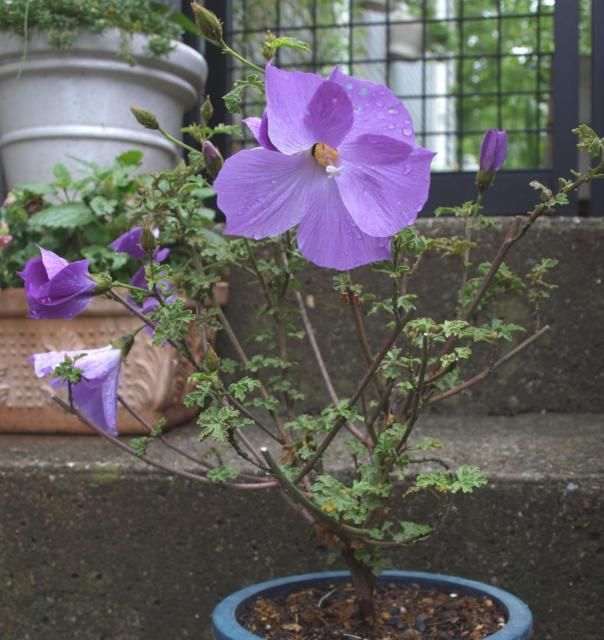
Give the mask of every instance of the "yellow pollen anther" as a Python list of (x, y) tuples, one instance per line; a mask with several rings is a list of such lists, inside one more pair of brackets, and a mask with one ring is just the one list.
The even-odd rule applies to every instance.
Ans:
[(339, 155), (336, 150), (323, 143), (316, 143), (312, 148), (312, 154), (318, 164), (323, 167), (335, 166), (339, 159)]

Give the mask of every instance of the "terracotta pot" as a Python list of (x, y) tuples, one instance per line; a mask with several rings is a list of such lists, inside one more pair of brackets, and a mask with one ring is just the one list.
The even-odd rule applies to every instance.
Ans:
[[(27, 317), (28, 309), (23, 289), (0, 290), (0, 432), (57, 433), (93, 433), (76, 418), (68, 414), (50, 399), (56, 391), (49, 384), (51, 378), (36, 378), (28, 358), (32, 353), (56, 350), (70, 350), (101, 347), (139, 327), (141, 322), (115, 301), (103, 298), (95, 298), (83, 314), (72, 320), (34, 320)], [(183, 407), (182, 401), (187, 391), (187, 379), (192, 370), (191, 365), (171, 347), (154, 348), (147, 332), (141, 330), (122, 369), (119, 393), (152, 424), (163, 416), (170, 427), (194, 418), (195, 409)], [(119, 433), (145, 433), (144, 428), (120, 406), (118, 418)], [(225, 304), (228, 293), (228, 284), (222, 283), (215, 289), (220, 303)], [(196, 345), (197, 352), (201, 356), (201, 345)]]

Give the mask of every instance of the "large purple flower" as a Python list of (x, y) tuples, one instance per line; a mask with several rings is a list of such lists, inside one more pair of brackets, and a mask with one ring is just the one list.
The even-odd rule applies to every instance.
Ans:
[(24, 280), (25, 294), (30, 310), (29, 317), (37, 319), (70, 319), (82, 312), (89, 303), (95, 292), (96, 285), (91, 278), (88, 270), (89, 260), (82, 260), (71, 263), (50, 251), (40, 247), (41, 258), (32, 258), (27, 262), (23, 271), (17, 274)]
[(218, 195), (218, 204), (227, 217), (226, 233), (259, 239), (278, 235), (296, 225), (299, 248), (308, 259), (321, 266), (343, 270), (390, 257), (390, 237), (401, 229), (413, 223), (427, 198), (430, 179), (430, 164), (434, 154), (416, 145), (410, 115), (401, 102), (386, 86), (345, 76), (336, 68), (328, 78), (301, 72), (290, 72), (268, 65), (266, 69), (267, 108), (262, 119), (248, 119), (247, 123), (261, 146), (239, 152), (227, 160), (214, 185)]
[[(53, 374), (55, 368), (67, 358), (74, 360), (75, 366), (81, 370), (81, 378), (79, 382), (72, 385), (73, 400), (76, 407), (98, 427), (112, 434), (117, 435), (116, 417), (117, 413), (117, 394), (122, 353), (120, 349), (109, 346), (101, 348), (87, 350), (83, 349), (72, 351), (57, 351), (34, 354), (31, 358), (37, 376), (42, 377)], [(56, 387), (66, 387), (67, 383), (63, 382), (60, 378), (55, 377), (50, 383)], [(83, 354), (83, 357), (75, 358)]]

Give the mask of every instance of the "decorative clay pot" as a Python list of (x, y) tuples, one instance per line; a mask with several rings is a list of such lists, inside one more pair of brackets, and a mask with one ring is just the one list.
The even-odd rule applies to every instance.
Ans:
[[(52, 47), (45, 36), (36, 35), (25, 46), (22, 38), (0, 31), (0, 153), (4, 170), (5, 187), (9, 189), (23, 181), (49, 181), (52, 177), (52, 168), (58, 161), (78, 169), (73, 157), (103, 165), (110, 164), (120, 153), (133, 148), (143, 151), (143, 171), (150, 172), (174, 166), (180, 157), (177, 147), (157, 132), (144, 129), (134, 118), (129, 109), (133, 105), (155, 113), (163, 129), (179, 137), (184, 112), (193, 106), (202, 93), (207, 71), (206, 62), (199, 52), (179, 42), (174, 42), (174, 49), (166, 56), (154, 56), (148, 53), (146, 36), (135, 34), (125, 40), (116, 28), (99, 34), (81, 32), (69, 49), (61, 50)], [(116, 56), (125, 43), (136, 62), (134, 66)]]
[[(487, 596), (498, 604), (506, 614), (507, 624), (499, 631), (489, 636), (485, 640), (532, 640), (532, 615), (528, 607), (521, 600), (509, 593), (496, 587), (475, 581), (445, 575), (405, 571), (384, 571), (378, 580), (405, 584), (416, 583), (423, 587), (479, 597)], [(351, 576), (346, 572), (340, 571), (300, 575), (258, 583), (238, 591), (224, 599), (215, 609), (212, 615), (212, 629), (215, 640), (261, 640), (260, 637), (246, 630), (237, 621), (238, 614), (244, 610), (250, 600), (258, 596), (268, 598), (309, 587), (349, 581)]]
[[(59, 433), (92, 433), (88, 428), (53, 402), (51, 396), (57, 391), (49, 385), (50, 378), (41, 379), (36, 377), (28, 358), (32, 353), (56, 350), (70, 350), (101, 347), (139, 327), (142, 322), (115, 301), (99, 297), (94, 299), (83, 314), (71, 320), (36, 320), (27, 318), (28, 308), (22, 289), (0, 290), (0, 432)], [(140, 331), (122, 369), (120, 381), (119, 393), (152, 424), (163, 417), (170, 427), (189, 420), (195, 415), (195, 409), (183, 407), (182, 400), (188, 389), (187, 380), (192, 370), (191, 365), (171, 347), (153, 348), (148, 332)], [(117, 424), (121, 433), (146, 433), (143, 427), (120, 406)], [(225, 305), (229, 286), (222, 282), (214, 289), (219, 302)], [(197, 345), (197, 353), (201, 356), (201, 345)]]

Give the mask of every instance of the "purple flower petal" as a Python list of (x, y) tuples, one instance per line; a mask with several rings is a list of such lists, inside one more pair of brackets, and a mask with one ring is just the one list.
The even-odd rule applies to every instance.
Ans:
[(333, 148), (337, 147), (349, 132), (353, 123), (353, 113), (352, 104), (344, 89), (336, 83), (326, 80), (317, 89), (308, 105), (303, 121), (307, 129), (312, 135), (313, 143), (323, 143)]
[(342, 73), (336, 66), (330, 75), (329, 80), (337, 83), (345, 89), (353, 105), (354, 127), (351, 133), (356, 136), (366, 133), (376, 133), (401, 140), (411, 144), (415, 144), (415, 136), (411, 117), (408, 111), (399, 98), (389, 89), (384, 85), (358, 79)]
[(30, 310), (29, 317), (33, 319), (72, 319), (83, 312), (90, 302), (92, 294), (88, 296), (76, 295), (68, 299), (60, 300), (51, 300), (40, 302), (35, 298), (29, 297), (26, 291), (26, 297)]
[(265, 111), (262, 118), (250, 117), (243, 120), (250, 130), (260, 145), (266, 149), (274, 151), (278, 151), (271, 141), (268, 134), (268, 119), (266, 111)]
[[(52, 374), (55, 367), (64, 361), (66, 357), (73, 358), (82, 354), (86, 354), (74, 363), (82, 371), (82, 378), (80, 382), (72, 385), (74, 405), (98, 427), (112, 434), (117, 436), (117, 393), (121, 361), (121, 351), (111, 346), (98, 349), (83, 349), (71, 351), (59, 351), (34, 354), (31, 359), (36, 376), (41, 377)], [(59, 379), (55, 379), (52, 386), (68, 386)]]
[(316, 139), (314, 134), (303, 125), (308, 106), (317, 90), (326, 80), (315, 74), (296, 71), (283, 71), (271, 65), (266, 65), (266, 86), (268, 127), (270, 140), (275, 147), (284, 154), (292, 154), (311, 147), (317, 142), (322, 142)]
[(250, 116), (242, 120), (248, 128), (258, 143), (259, 141), (259, 132), (260, 126), (262, 119), (256, 116)]
[(123, 234), (111, 243), (108, 246), (116, 251), (126, 253), (131, 257), (135, 259), (140, 259), (144, 260), (148, 257), (147, 253), (141, 246), (142, 227), (138, 226), (131, 229), (127, 232)]
[(224, 233), (254, 238), (274, 237), (298, 224), (308, 209), (308, 202), (312, 198), (315, 183), (327, 178), (323, 170), (314, 160), (309, 151), (288, 155), (273, 152), (260, 148), (255, 148), (250, 150), (243, 150), (227, 159), (214, 184), (218, 197), (218, 206), (226, 214), (227, 222)]
[(358, 266), (390, 258), (390, 237), (375, 237), (364, 234), (354, 222), (344, 205), (334, 180), (325, 180), (315, 194), (316, 206), (312, 202), (308, 213), (299, 225), (297, 236), (298, 246), (305, 257), (319, 266), (341, 270), (351, 269)]
[(68, 265), (68, 261), (49, 250), (47, 250), (41, 247), (37, 247), (40, 251), (42, 264), (44, 265), (48, 279), (52, 279)]
[[(363, 232), (373, 236), (383, 237), (390, 236), (413, 223), (427, 198), (430, 184), (429, 167), (435, 154), (420, 147), (415, 147), (411, 154), (398, 163), (370, 164), (359, 165), (348, 161), (342, 161), (342, 172), (335, 179), (344, 203), (355, 222)], [(376, 154), (376, 151), (367, 149), (367, 155)], [(347, 157), (355, 157), (352, 153)], [(349, 151), (353, 145), (348, 145)], [(386, 158), (392, 155), (388, 152)]]

